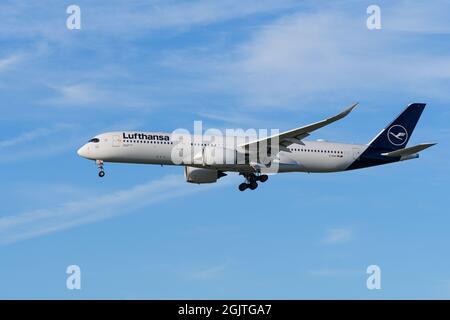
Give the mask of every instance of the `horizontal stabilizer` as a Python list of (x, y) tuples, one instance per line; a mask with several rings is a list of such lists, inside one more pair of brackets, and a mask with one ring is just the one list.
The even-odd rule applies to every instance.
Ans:
[(384, 153), (380, 155), (391, 157), (402, 157), (407, 156), (418, 153), (419, 152), (432, 146), (436, 144), (437, 143), (423, 143), (425, 144), (421, 144), (414, 146), (410, 147), (401, 149), (395, 151)]

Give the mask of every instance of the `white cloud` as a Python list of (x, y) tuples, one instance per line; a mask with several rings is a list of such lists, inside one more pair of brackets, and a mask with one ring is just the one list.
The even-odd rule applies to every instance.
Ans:
[(195, 280), (209, 280), (218, 278), (222, 276), (229, 264), (225, 262), (220, 264), (212, 266), (196, 271), (192, 272), (189, 277)]
[(435, 1), (431, 5), (429, 1), (404, 1), (396, 1), (389, 9), (381, 6), (382, 14), (382, 22), (385, 27), (389, 29), (409, 33), (450, 34), (450, 29), (448, 12), (450, 11), (450, 2), (446, 1)]
[[(441, 16), (439, 9), (427, 10), (420, 29), (414, 28), (406, 35), (401, 26), (408, 29), (407, 24), (399, 21), (405, 17), (413, 20), (418, 9), (405, 3), (396, 6), (383, 7), (383, 28), (377, 32), (368, 30), (365, 23), (365, 10), (356, 15), (353, 9), (348, 12), (334, 7), (286, 15), (263, 26), (256, 25), (245, 42), (231, 49), (211, 46), (199, 51), (197, 47), (167, 55), (165, 65), (183, 73), (197, 76), (192, 82), (198, 82), (197, 87), (210, 92), (228, 92), (242, 108), (285, 108), (289, 109), (310, 108), (313, 103), (332, 106), (339, 100), (349, 102), (362, 100), (366, 97), (383, 96), (389, 94), (403, 95), (409, 99), (450, 101), (450, 95), (447, 89), (450, 78), (450, 58), (444, 45), (440, 47), (430, 46), (432, 39), (420, 37), (423, 32), (432, 32), (443, 26), (443, 19), (433, 27), (433, 16)], [(388, 8), (396, 12), (395, 16)]]
[(321, 268), (317, 269), (312, 269), (307, 271), (308, 274), (312, 276), (325, 277), (334, 277), (351, 276), (358, 275), (359, 272), (357, 270), (345, 269), (340, 269), (324, 268)]
[[(82, 14), (82, 30), (97, 36), (114, 34), (115, 36), (124, 35), (129, 36), (141, 34), (145, 32), (163, 29), (170, 29), (185, 30), (197, 26), (202, 26), (257, 14), (272, 13), (278, 10), (288, 9), (296, 5), (296, 0), (270, 0), (250, 1), (232, 0), (212, 1), (206, 0), (184, 1), (159, 0), (149, 1), (137, 1), (125, 2), (118, 0), (111, 0), (106, 3), (96, 3), (81, 0), (77, 3), (80, 7)], [(65, 26), (65, 10), (67, 6), (59, 1), (51, 0), (45, 0), (38, 3), (8, 4), (0, 4), (0, 36), (7, 37), (42, 37), (46, 39), (69, 43), (70, 36)]]
[(40, 102), (43, 105), (48, 105), (60, 107), (87, 107), (95, 109), (118, 107), (131, 108), (142, 108), (146, 109), (154, 107), (155, 103), (149, 99), (146, 98), (142, 93), (133, 95), (130, 89), (126, 87), (116, 88), (108, 86), (102, 86), (91, 83), (75, 83), (77, 84), (63, 85), (50, 85), (49, 87), (54, 90), (56, 96), (45, 99)]
[(326, 234), (323, 240), (322, 241), (323, 244), (332, 245), (330, 244), (335, 244), (346, 243), (352, 240), (353, 234), (352, 230), (349, 228), (332, 228), (334, 229), (327, 230)]
[(151, 204), (183, 196), (190, 193), (213, 187), (218, 185), (196, 186), (184, 182), (181, 176), (166, 176), (159, 180), (103, 195), (92, 196), (75, 201), (63, 203), (50, 209), (39, 209), (10, 216), (4, 216), (0, 218), (0, 244), (6, 244), (31, 238), (106, 219), (119, 215), (126, 214), (145, 207)]
[(74, 85), (58, 86), (52, 86), (51, 88), (55, 90), (58, 96), (49, 99), (43, 102), (47, 104), (60, 105), (92, 105), (103, 101), (108, 100), (108, 94), (97, 88), (93, 85), (87, 84), (72, 84)]
[(30, 131), (22, 133), (12, 138), (5, 139), (0, 141), (0, 148), (12, 147), (38, 139), (42, 138), (61, 131), (66, 130), (74, 127), (68, 124), (58, 124), (54, 126), (47, 128), (40, 128), (34, 129)]
[(4, 58), (0, 58), (0, 72), (4, 71), (9, 68), (15, 65), (21, 61), (22, 59), (22, 55), (18, 54), (14, 54)]
[(191, 28), (197, 26), (202, 26), (257, 14), (268, 13), (273, 13), (278, 10), (288, 9), (296, 5), (295, 1), (289, 0), (283, 0), (279, 1), (271, 0), (250, 1), (232, 0), (215, 1), (201, 0), (185, 2), (181, 1), (168, 1), (155, 1), (144, 4), (138, 6), (122, 5), (122, 2), (111, 2), (105, 6), (93, 8), (96, 18), (92, 29), (97, 31), (127, 33), (131, 31), (153, 30), (165, 28), (174, 28), (180, 30)]
[(398, 40), (401, 34), (386, 30), (372, 32), (367, 30), (359, 18), (352, 15), (330, 12), (309, 14), (298, 14), (284, 18), (262, 29), (255, 34), (250, 42), (238, 49), (238, 62), (232, 65), (234, 84), (240, 90), (247, 104), (261, 106), (291, 106), (294, 102), (300, 105), (319, 96), (334, 99), (364, 91), (387, 91), (406, 92), (410, 94), (441, 95), (450, 101), (444, 80), (450, 80), (450, 58), (446, 55), (442, 55), (421, 50), (410, 50), (418, 44), (413, 39), (409, 39), (403, 43), (403, 47), (399, 47)]

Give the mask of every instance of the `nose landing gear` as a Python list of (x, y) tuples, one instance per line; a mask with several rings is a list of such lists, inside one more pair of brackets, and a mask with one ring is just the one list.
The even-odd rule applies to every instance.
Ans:
[(268, 180), (268, 176), (264, 174), (262, 175), (260, 174), (256, 175), (253, 173), (239, 173), (244, 176), (246, 180), (246, 182), (240, 184), (238, 188), (240, 191), (244, 191), (248, 188), (251, 190), (255, 190), (258, 186), (257, 181), (259, 181), (262, 183), (266, 182)]
[(103, 165), (104, 164), (102, 160), (96, 160), (96, 164), (99, 170), (100, 170), (98, 174), (99, 177), (104, 177), (105, 175), (105, 173)]

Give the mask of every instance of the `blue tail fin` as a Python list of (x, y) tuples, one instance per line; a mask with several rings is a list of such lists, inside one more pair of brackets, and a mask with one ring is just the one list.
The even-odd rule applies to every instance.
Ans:
[(425, 103), (413, 103), (408, 106), (400, 115), (376, 136), (369, 144), (370, 147), (382, 150), (391, 151), (405, 148), (422, 113), (425, 107)]

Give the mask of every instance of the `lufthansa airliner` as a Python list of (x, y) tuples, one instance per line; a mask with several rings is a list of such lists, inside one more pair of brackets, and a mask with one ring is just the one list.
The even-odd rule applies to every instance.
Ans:
[(102, 133), (92, 138), (77, 151), (80, 156), (95, 161), (99, 170), (99, 177), (105, 176), (104, 166), (105, 162), (169, 165), (183, 166), (186, 182), (199, 184), (216, 182), (230, 172), (237, 172), (246, 180), (238, 186), (240, 191), (257, 189), (259, 183), (267, 182), (268, 174), (292, 172), (313, 172), (318, 173), (347, 171), (418, 158), (419, 152), (434, 145), (436, 143), (425, 143), (407, 147), (406, 146), (425, 107), (424, 103), (412, 103), (407, 108), (367, 144), (354, 144), (331, 142), (322, 140), (312, 141), (305, 140), (312, 132), (345, 117), (355, 108), (357, 104), (330, 118), (288, 131), (262, 137), (235, 135), (217, 135), (195, 134), (172, 132), (137, 132), (123, 131)]

